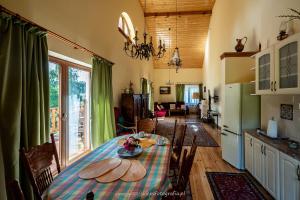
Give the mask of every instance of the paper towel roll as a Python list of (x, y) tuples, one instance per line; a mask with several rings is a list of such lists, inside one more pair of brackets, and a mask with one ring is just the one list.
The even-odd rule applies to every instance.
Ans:
[(267, 134), (268, 136), (273, 138), (277, 138), (278, 137), (277, 133), (278, 135), (277, 128), (277, 121), (273, 120), (269, 120), (268, 125)]

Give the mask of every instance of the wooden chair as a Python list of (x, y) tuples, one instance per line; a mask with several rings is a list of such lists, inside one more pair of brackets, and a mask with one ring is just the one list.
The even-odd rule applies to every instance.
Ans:
[(187, 127), (186, 123), (185, 125), (179, 125), (180, 132), (179, 132), (178, 136), (175, 140), (175, 145), (173, 149), (173, 152), (171, 156), (170, 165), (170, 170), (173, 170), (175, 175), (176, 175), (176, 170), (180, 169), (179, 168), (179, 164), (182, 152), (183, 145), (186, 132)]
[(178, 195), (174, 196), (168, 195), (170, 196), (164, 196), (163, 199), (185, 199), (185, 192), (187, 185), (189, 181), (189, 177), (193, 163), (197, 148), (196, 141), (196, 136), (194, 136), (192, 145), (189, 155), (187, 155), (187, 149), (184, 150), (182, 160), (178, 177), (176, 181), (176, 182), (168, 192), (170, 194), (180, 194)]
[(52, 161), (54, 156), (58, 173), (60, 173), (60, 166), (59, 162), (58, 155), (53, 134), (51, 134), (51, 143), (47, 142), (41, 145), (36, 146), (31, 148), (27, 151), (23, 147), (20, 151), (21, 157), (31, 182), (35, 195), (37, 199), (42, 199), (43, 194), (45, 190), (49, 187), (53, 180), (53, 176), (51, 170)]
[(14, 180), (10, 182), (8, 186), (9, 188), (9, 190), (7, 190), (11, 193), (11, 197), (14, 199), (12, 200), (25, 200), (25, 198), (20, 186), (18, 181), (16, 180)]
[(173, 134), (171, 144), (171, 148), (173, 149), (175, 137), (176, 137), (177, 121), (177, 120), (176, 118), (174, 125)]
[(86, 198), (86, 200), (94, 200), (94, 194), (91, 190), (91, 192), (87, 193)]
[(156, 118), (151, 119), (149, 118), (145, 119), (143, 119), (138, 121), (137, 124), (137, 128), (138, 132), (143, 131), (147, 133), (154, 133), (156, 132), (156, 128), (157, 122)]

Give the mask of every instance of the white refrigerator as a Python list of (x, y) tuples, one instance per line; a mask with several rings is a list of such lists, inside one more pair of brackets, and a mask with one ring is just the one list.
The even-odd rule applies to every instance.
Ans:
[(243, 130), (248, 129), (254, 129), (260, 127), (260, 96), (255, 95), (251, 95), (252, 89), (253, 86), (247, 83), (236, 83), (225, 85), (225, 90), (223, 126), (222, 128), (221, 135), (222, 158), (229, 163), (238, 169), (244, 169), (244, 137)]

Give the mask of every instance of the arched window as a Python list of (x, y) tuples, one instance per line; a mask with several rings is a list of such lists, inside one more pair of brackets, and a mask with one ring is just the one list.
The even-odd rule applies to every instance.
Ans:
[(119, 18), (118, 27), (119, 30), (124, 37), (132, 42), (133, 42), (133, 39), (135, 36), (134, 28), (131, 20), (129, 16), (126, 12), (123, 12)]

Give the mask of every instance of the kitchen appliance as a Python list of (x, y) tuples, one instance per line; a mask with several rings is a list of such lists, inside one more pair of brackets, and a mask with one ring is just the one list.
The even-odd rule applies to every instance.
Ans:
[(275, 121), (272, 117), (271, 121), (270, 119), (268, 123), (267, 136), (268, 136), (272, 138), (276, 138), (278, 137), (277, 126), (277, 121)]
[(255, 95), (251, 95), (253, 88), (252, 84), (244, 83), (225, 84), (224, 114), (223, 125), (221, 134), (222, 158), (229, 163), (235, 167), (239, 169), (244, 169), (244, 135), (242, 130), (249, 129), (255, 129), (260, 127), (260, 96)]

